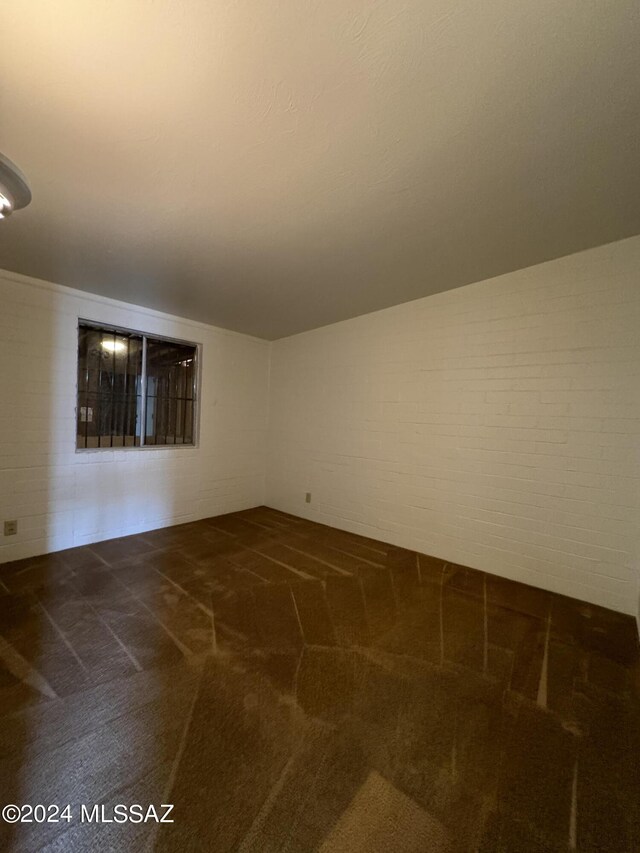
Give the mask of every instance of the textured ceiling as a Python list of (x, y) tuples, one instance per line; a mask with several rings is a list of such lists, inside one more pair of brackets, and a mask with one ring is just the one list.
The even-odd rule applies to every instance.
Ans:
[(33, 205), (0, 225), (0, 267), (265, 337), (275, 338), (450, 288), (640, 232), (640, 5), (637, 0), (305, 0), (58, 0), (20, 0), (0, 8), (0, 149), (29, 175)]

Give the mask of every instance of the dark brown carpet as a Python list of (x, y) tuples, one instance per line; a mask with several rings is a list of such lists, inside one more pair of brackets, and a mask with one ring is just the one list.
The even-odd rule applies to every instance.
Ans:
[[(2, 850), (36, 851), (202, 851), (363, 853), (468, 851), (518, 853), (580, 850), (637, 853), (640, 849), (640, 702), (636, 625), (630, 617), (261, 508), (0, 566), (0, 803), (70, 805), (71, 821), (0, 825)], [(174, 803), (173, 824), (81, 822), (81, 806), (103, 805), (108, 819), (115, 805)]]

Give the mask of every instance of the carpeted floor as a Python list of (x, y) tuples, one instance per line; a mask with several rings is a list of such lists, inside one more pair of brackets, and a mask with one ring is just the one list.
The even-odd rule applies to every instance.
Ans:
[[(468, 851), (518, 853), (580, 850), (637, 853), (640, 849), (640, 701), (637, 630), (630, 617), (262, 508), (0, 566), (0, 804), (59, 806), (60, 812), (36, 810), (30, 823), (0, 823), (3, 851), (202, 851), (363, 853)], [(174, 805), (171, 824), (158, 824), (147, 808), (165, 803)], [(149, 821), (118, 823), (113, 816), (150, 815)], [(114, 809), (136, 803), (140, 812)]]

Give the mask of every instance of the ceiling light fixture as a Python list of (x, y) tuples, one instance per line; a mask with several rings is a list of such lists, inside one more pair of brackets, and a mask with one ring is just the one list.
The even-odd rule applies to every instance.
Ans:
[(0, 153), (0, 219), (6, 218), (14, 211), (25, 207), (30, 203), (32, 196), (26, 178), (12, 162)]
[(103, 339), (101, 343), (102, 348), (106, 351), (112, 353), (117, 353), (122, 352), (126, 350), (126, 345), (123, 341), (117, 340), (107, 339)]

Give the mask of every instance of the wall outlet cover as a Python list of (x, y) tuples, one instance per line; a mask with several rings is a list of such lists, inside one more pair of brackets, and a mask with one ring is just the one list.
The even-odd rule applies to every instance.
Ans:
[(16, 535), (18, 528), (18, 524), (17, 520), (4, 521), (4, 536)]
[(311, 504), (311, 493), (309, 492), (307, 492), (305, 496), (305, 502), (309, 504), (310, 502)]

